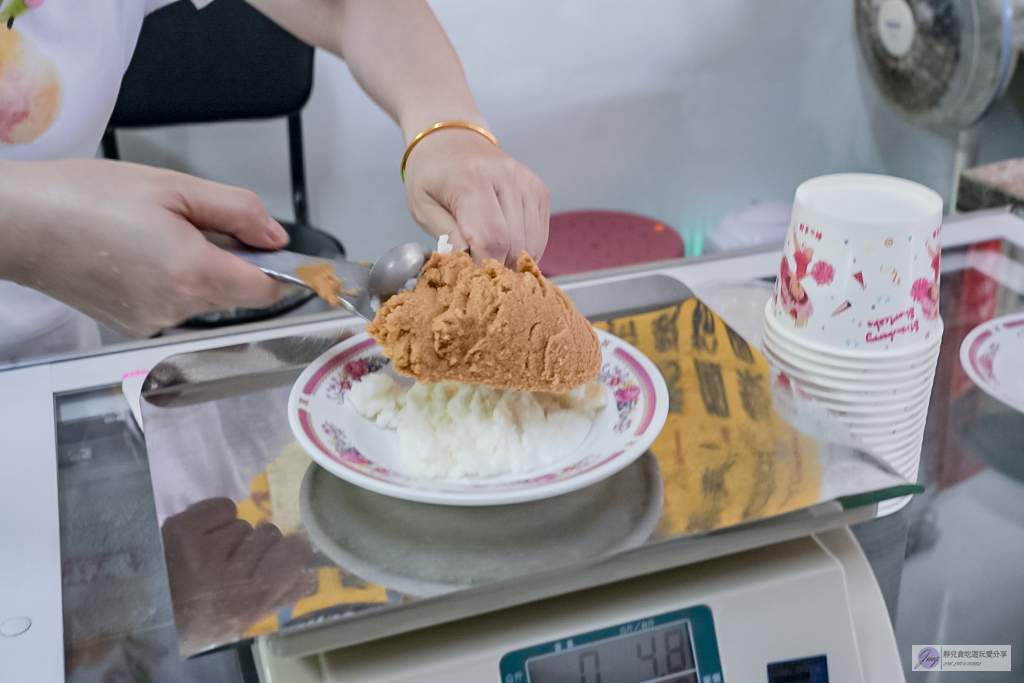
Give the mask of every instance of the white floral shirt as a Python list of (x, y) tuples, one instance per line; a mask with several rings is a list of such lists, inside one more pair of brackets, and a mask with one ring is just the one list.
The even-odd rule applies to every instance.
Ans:
[[(0, 160), (39, 161), (94, 157), (115, 104), (122, 78), (132, 57), (145, 15), (174, 0), (0, 0)], [(0, 363), (14, 359), (95, 347), (100, 342), (97, 325), (72, 309), (37, 292), (0, 279)], [(211, 0), (192, 0), (200, 8)]]

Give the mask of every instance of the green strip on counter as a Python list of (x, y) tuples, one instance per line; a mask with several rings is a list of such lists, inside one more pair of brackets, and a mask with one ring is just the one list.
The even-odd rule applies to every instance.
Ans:
[(847, 510), (880, 502), (884, 500), (915, 494), (922, 493), (926, 490), (923, 486), (907, 484), (886, 489), (838, 498), (843, 508)]

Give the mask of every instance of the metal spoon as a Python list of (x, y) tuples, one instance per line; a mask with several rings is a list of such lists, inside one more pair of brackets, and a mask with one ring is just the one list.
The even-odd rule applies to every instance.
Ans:
[(385, 253), (372, 267), (367, 263), (307, 256), (284, 250), (271, 252), (250, 250), (228, 249), (231, 253), (256, 266), (275, 279), (292, 283), (311, 289), (295, 272), (297, 267), (330, 264), (333, 268), (336, 276), (343, 284), (343, 292), (338, 297), (347, 309), (366, 320), (371, 320), (375, 313), (371, 305), (371, 298), (378, 297), (381, 303), (401, 290), (408, 281), (417, 277), (428, 254), (420, 244), (408, 243), (394, 248)]
[(381, 302), (402, 290), (408, 281), (417, 277), (430, 252), (425, 250), (419, 243), (407, 243), (393, 248), (383, 254), (372, 267), (369, 274), (367, 288), (371, 296), (378, 296)]

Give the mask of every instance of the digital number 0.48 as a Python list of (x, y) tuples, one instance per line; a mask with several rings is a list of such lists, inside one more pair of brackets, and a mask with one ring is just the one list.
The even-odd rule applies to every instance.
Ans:
[[(636, 656), (642, 666), (649, 666), (652, 678), (683, 671), (693, 664), (689, 663), (687, 635), (684, 627), (677, 627), (658, 634), (652, 634), (648, 640), (636, 642)], [(595, 650), (587, 650), (579, 654), (580, 683), (602, 683), (599, 652)], [(617, 683), (610, 681), (606, 683)]]

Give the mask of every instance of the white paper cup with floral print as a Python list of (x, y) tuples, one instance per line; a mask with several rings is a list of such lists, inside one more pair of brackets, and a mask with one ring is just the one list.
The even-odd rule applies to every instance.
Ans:
[(864, 174), (839, 174), (815, 178), (800, 185), (796, 192), (791, 223), (784, 248), (770, 312), (779, 329), (811, 344), (871, 354), (926, 344), (939, 328), (939, 266), (941, 242), (942, 199), (936, 192), (915, 182), (887, 176)]
[(782, 358), (798, 358), (800, 368), (815, 363), (836, 369), (861, 370), (870, 375), (921, 368), (930, 364), (940, 347), (944, 327), (941, 316), (937, 317), (936, 330), (927, 335), (925, 342), (912, 346), (891, 347), (882, 352), (865, 344), (857, 348), (830, 345), (810, 340), (785, 327), (788, 322), (785, 318), (776, 319), (772, 314), (773, 301), (768, 301), (762, 332), (764, 338)]

